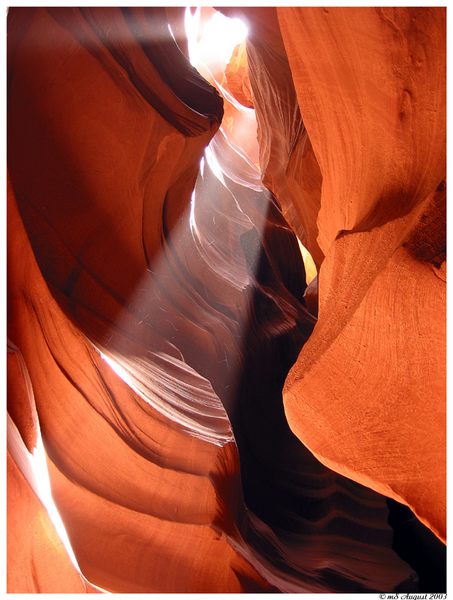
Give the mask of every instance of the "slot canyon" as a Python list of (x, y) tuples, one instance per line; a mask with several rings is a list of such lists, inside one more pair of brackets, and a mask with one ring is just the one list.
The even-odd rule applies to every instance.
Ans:
[(94, 8), (10, 7), (7, 26), (7, 591), (11, 593), (297, 593), (446, 592), (446, 9), (442, 7), (134, 7)]

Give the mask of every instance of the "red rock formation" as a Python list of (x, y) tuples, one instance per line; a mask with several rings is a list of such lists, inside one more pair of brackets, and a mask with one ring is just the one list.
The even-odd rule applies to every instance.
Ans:
[[(412, 507), (418, 516), (441, 537), (445, 537), (445, 204), (445, 13), (444, 9), (272, 9), (226, 9), (229, 15), (242, 15), (252, 25), (248, 43), (250, 78), (259, 127), (260, 161), (266, 184), (274, 191), (288, 219), (321, 268), (319, 279), (319, 321), (285, 385), (286, 412), (293, 431), (326, 465)], [(413, 301), (416, 289), (420, 295), (418, 304)]]
[(248, 66), (246, 48), (246, 43), (244, 42), (235, 47), (233, 54), (225, 70), (223, 85), (242, 105), (249, 108), (253, 108), (253, 103), (248, 74)]
[[(98, 591), (92, 584), (113, 592), (291, 592), (416, 590), (418, 585), (409, 566), (394, 553), (385, 499), (368, 487), (408, 504), (442, 537), (443, 367), (444, 236), (443, 137), (443, 11), (438, 9), (239, 9), (251, 26), (247, 49), (251, 92), (257, 116), (262, 180), (274, 195), (262, 188), (251, 129), (244, 130), (240, 107), (221, 98), (187, 61), (187, 44), (181, 29), (183, 10), (147, 9), (10, 9), (8, 29), (8, 164), (10, 176), (8, 217), (8, 332), (10, 337), (8, 407), (10, 421), (8, 554), (10, 591)], [(52, 490), (78, 564), (74, 566), (51, 524), (24, 466), (42, 434)], [(296, 238), (281, 213), (320, 266), (319, 319), (315, 327), (316, 280), (306, 292), (305, 273)], [(281, 394), (289, 368), (296, 362), (285, 384), (285, 419)], [(213, 138), (225, 111), (223, 129)]]
[[(384, 494), (404, 502), (444, 540), (445, 534), (445, 278), (439, 269), (444, 259), (445, 233), (442, 212), (445, 192), (437, 186), (445, 179), (445, 11), (441, 9), (320, 9), (277, 9), (302, 117), (323, 177), (321, 201), (317, 220), (319, 231), (318, 242), (326, 257), (319, 276), (319, 322), (285, 384), (285, 404), (289, 422), (298, 436), (326, 464)], [(436, 250), (420, 256), (404, 244), (419, 247), (420, 236), (432, 237)], [(428, 226), (426, 213), (440, 215)]]

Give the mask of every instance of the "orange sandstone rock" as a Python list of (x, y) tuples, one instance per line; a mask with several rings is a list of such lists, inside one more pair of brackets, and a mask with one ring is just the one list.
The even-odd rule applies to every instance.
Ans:
[[(326, 464), (340, 472), (410, 506), (441, 539), (445, 537), (445, 284), (436, 269), (441, 265), (445, 234), (438, 188), (445, 176), (445, 9), (435, 8), (292, 9), (278, 8), (278, 16), (301, 112), (323, 179), (321, 203), (317, 219), (318, 242), (326, 257), (319, 275), (319, 322), (287, 379), (284, 392), (286, 412), (293, 431)], [(417, 251), (423, 241), (424, 246), (437, 245), (433, 264), (433, 252)]]
[(224, 78), (224, 85), (229, 92), (244, 106), (250, 108), (254, 108), (248, 73), (248, 67), (246, 49), (246, 44), (243, 42), (235, 47), (233, 54), (225, 70)]

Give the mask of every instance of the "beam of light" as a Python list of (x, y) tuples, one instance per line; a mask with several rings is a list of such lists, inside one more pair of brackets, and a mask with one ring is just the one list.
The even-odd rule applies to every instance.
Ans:
[[(221, 445), (235, 439), (224, 407), (231, 407), (240, 375), (240, 367), (230, 364), (234, 355), (242, 352), (242, 337), (246, 335), (248, 324), (247, 302), (253, 302), (254, 272), (258, 267), (262, 250), (261, 244), (252, 245), (245, 256), (241, 247), (242, 236), (254, 230), (258, 241), (262, 239), (267, 217), (267, 209), (271, 196), (262, 183), (260, 170), (243, 147), (235, 144), (222, 126), (204, 152), (197, 181), (187, 206), (169, 233), (169, 245), (165, 240), (159, 252), (150, 258), (150, 263), (112, 329), (113, 342), (103, 347), (97, 346), (102, 358), (123, 381), (142, 399), (193, 436)], [(200, 294), (198, 311), (184, 315), (172, 306), (172, 282), (179, 286), (178, 278), (172, 272), (181, 259), (185, 262), (189, 251), (193, 253), (194, 261), (205, 277), (223, 282), (226, 290), (237, 290), (245, 301), (237, 315), (237, 347), (229, 357), (225, 349), (219, 348), (218, 363), (225, 365), (220, 370), (215, 361), (206, 370), (208, 378), (215, 373), (212, 385), (186, 362), (179, 348), (184, 345), (185, 318), (192, 327), (203, 328), (203, 322), (211, 319), (212, 301), (220, 291), (211, 288), (206, 302)], [(208, 8), (205, 13), (198, 7), (193, 11), (186, 9), (185, 18), (191, 62), (198, 68), (204, 59), (211, 69), (214, 59), (224, 69), (236, 44), (246, 35), (246, 28), (232, 20)], [(246, 109), (246, 119), (241, 119), (243, 112), (234, 110), (232, 118), (236, 119), (242, 136), (256, 139), (256, 119), (254, 109)], [(159, 350), (146, 340), (150, 328), (157, 337), (162, 336), (168, 349)], [(256, 193), (260, 194), (260, 210), (254, 210), (252, 218), (245, 209)], [(123, 340), (129, 337), (137, 340), (140, 348), (132, 353), (123, 346)], [(231, 35), (221, 52), (208, 50)], [(194, 288), (190, 295), (200, 293)], [(195, 391), (194, 381), (201, 389)], [(225, 96), (226, 105), (231, 100)]]
[[(219, 347), (217, 361), (214, 355), (212, 368), (208, 367), (208, 373), (218, 371), (217, 388), (186, 362), (184, 355), (171, 356), (171, 344), (177, 350), (184, 342), (185, 328), (180, 332), (180, 321), (186, 318), (171, 307), (172, 265), (176, 258), (187, 256), (189, 239), (193, 240), (191, 250), (196, 261), (205, 265), (204, 273), (224, 282), (226, 288), (240, 290), (251, 302), (253, 295), (253, 275), (248, 269), (244, 259), (238, 263), (237, 255), (240, 251), (240, 236), (245, 232), (255, 228), (258, 238), (262, 237), (269, 194), (261, 184), (259, 171), (240, 151), (230, 144), (222, 132), (218, 132), (201, 159), (199, 176), (187, 207), (169, 233), (171, 247), (164, 243), (160, 252), (150, 259), (150, 265), (127, 300), (127, 306), (113, 325), (111, 340), (106, 346), (96, 345), (101, 357), (118, 376), (143, 400), (163, 415), (179, 425), (191, 435), (220, 446), (235, 440), (224, 404), (231, 404), (233, 394), (240, 377), (238, 367), (232, 365), (226, 350)], [(263, 214), (258, 213), (253, 223), (241, 207), (241, 189), (245, 195), (262, 192)], [(189, 319), (189, 324), (202, 329), (204, 321), (212, 318), (212, 306), (201, 297), (199, 308)], [(162, 351), (145, 341), (150, 328), (155, 336), (163, 336), (169, 349)], [(205, 219), (210, 215), (225, 225), (215, 234), (206, 229)], [(139, 347), (132, 353), (123, 346), (123, 340), (130, 337), (137, 340)], [(238, 331), (247, 331), (247, 311), (238, 315)], [(218, 212), (218, 185), (224, 190), (224, 207)], [(261, 247), (257, 244), (254, 257), (249, 256), (252, 265), (258, 264)], [(229, 186), (230, 179), (237, 182), (241, 188), (233, 193)], [(242, 340), (240, 335), (234, 353), (240, 353)], [(162, 284), (166, 292), (160, 290)]]

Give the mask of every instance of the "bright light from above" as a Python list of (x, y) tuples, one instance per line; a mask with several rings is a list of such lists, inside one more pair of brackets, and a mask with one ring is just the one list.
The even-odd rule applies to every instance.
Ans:
[(189, 7), (185, 11), (185, 23), (189, 46), (189, 54), (192, 65), (198, 68), (203, 65), (214, 71), (218, 68), (224, 69), (231, 57), (235, 47), (246, 39), (248, 31), (247, 27), (240, 19), (227, 17), (217, 11), (205, 22), (201, 17), (201, 12), (199, 6), (193, 15)]

